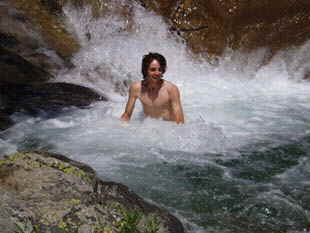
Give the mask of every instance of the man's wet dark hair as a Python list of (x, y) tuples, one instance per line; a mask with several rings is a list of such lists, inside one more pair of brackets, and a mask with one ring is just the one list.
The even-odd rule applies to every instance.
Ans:
[(162, 70), (163, 75), (164, 74), (166, 70), (167, 64), (166, 60), (164, 56), (158, 53), (150, 53), (148, 54), (143, 56), (142, 63), (142, 69), (143, 79), (146, 79), (147, 77), (147, 71), (150, 64), (153, 60), (157, 60), (159, 63)]

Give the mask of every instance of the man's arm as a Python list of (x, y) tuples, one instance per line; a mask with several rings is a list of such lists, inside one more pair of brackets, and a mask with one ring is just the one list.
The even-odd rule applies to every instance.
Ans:
[(183, 125), (184, 121), (184, 116), (182, 107), (180, 97), (179, 89), (174, 85), (173, 85), (171, 89), (170, 96), (171, 94), (171, 99), (173, 112), (175, 117), (175, 121), (177, 124), (182, 123)]
[(129, 95), (125, 110), (126, 111), (122, 114), (121, 119), (122, 120), (126, 121), (130, 120), (132, 114), (134, 109), (136, 100), (138, 96), (137, 92), (138, 87), (136, 83), (133, 83), (130, 87), (129, 91)]

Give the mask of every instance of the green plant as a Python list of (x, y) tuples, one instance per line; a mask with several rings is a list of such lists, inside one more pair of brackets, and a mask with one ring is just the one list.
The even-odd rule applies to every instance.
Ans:
[[(119, 227), (119, 233), (143, 233), (138, 230), (138, 225), (142, 217), (142, 213), (137, 211), (127, 211), (123, 210), (124, 218), (118, 223)], [(153, 216), (151, 216), (147, 218), (147, 220), (146, 229), (142, 232), (144, 233), (155, 233), (159, 231), (159, 223), (157, 217)]]
[(145, 233), (155, 233), (159, 231), (159, 223), (157, 217), (153, 216), (150, 216), (148, 219), (148, 221), (146, 229), (144, 232)]
[(124, 218), (120, 221), (119, 225), (119, 233), (140, 233), (138, 229), (137, 230), (137, 226), (140, 220), (142, 215), (141, 213), (137, 211), (133, 211), (129, 212), (124, 211)]

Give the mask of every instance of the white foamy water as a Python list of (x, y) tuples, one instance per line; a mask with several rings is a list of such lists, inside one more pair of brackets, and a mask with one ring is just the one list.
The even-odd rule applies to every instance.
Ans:
[[(222, 179), (233, 179), (229, 169), (215, 163), (215, 159), (220, 157), (223, 161), (240, 157), (240, 150), (258, 151), (295, 142), (310, 134), (310, 84), (302, 80), (304, 73), (308, 71), (307, 62), (309, 58), (309, 43), (299, 48), (284, 51), (275, 56), (268, 65), (262, 66), (266, 51), (262, 49), (249, 54), (227, 51), (226, 55), (220, 58), (217, 65), (211, 65), (206, 62), (197, 61), (188, 54), (181, 39), (170, 34), (168, 27), (160, 17), (137, 6), (131, 6), (134, 17), (132, 23), (114, 15), (94, 20), (89, 9), (78, 11), (68, 7), (66, 11), (70, 27), (79, 37), (83, 48), (73, 59), (76, 69), (63, 71), (56, 80), (75, 83), (90, 87), (110, 98), (108, 102), (96, 103), (89, 109), (77, 109), (53, 119), (32, 118), (24, 120), (24, 116), (16, 115), (16, 120), (21, 122), (5, 132), (5, 138), (0, 141), (1, 153), (11, 153), (17, 150), (33, 148), (44, 149), (64, 154), (93, 166), (104, 177), (125, 183), (146, 197), (160, 205), (165, 206), (184, 219), (183, 222), (199, 222), (205, 216), (191, 209), (179, 199), (191, 199), (194, 191), (183, 181), (186, 174), (179, 174), (178, 166), (207, 167), (223, 172)], [(137, 102), (132, 121), (123, 123), (119, 119), (126, 106), (128, 83), (141, 79), (141, 57), (151, 51), (163, 54), (168, 62), (168, 69), (164, 77), (178, 86), (181, 94), (186, 123), (182, 125), (151, 119), (144, 119), (141, 112), (141, 105)], [(299, 173), (292, 168), (277, 178), (282, 179), (292, 173)], [(303, 172), (298, 176), (303, 180), (308, 179), (308, 175)], [(205, 232), (205, 230), (190, 228), (194, 232)], [(204, 186), (198, 193), (206, 192)], [(131, 23), (131, 31), (125, 30)], [(175, 173), (170, 173), (170, 169), (176, 169)], [(158, 197), (151, 196), (158, 192)], [(126, 4), (123, 0), (118, 4)], [(183, 194), (176, 195), (178, 191)]]
[[(290, 139), (294, 139), (304, 135), (309, 129), (308, 124), (310, 107), (309, 100), (309, 94), (310, 85), (300, 79), (307, 70), (306, 61), (309, 57), (309, 44), (293, 51), (286, 51), (273, 58), (269, 65), (261, 66), (267, 52), (263, 50), (247, 54), (234, 53), (229, 51), (224, 57), (220, 58), (218, 66), (212, 66), (206, 62), (197, 62), (189, 56), (183, 43), (169, 32), (167, 26), (160, 17), (146, 11), (140, 7), (134, 6), (132, 10), (134, 17), (131, 23), (114, 15), (95, 20), (91, 16), (91, 12), (88, 8), (81, 12), (67, 8), (68, 20), (78, 35), (84, 47), (74, 58), (75, 69), (59, 75), (58, 80), (76, 83), (91, 87), (109, 97), (111, 101), (107, 104), (97, 104), (95, 108), (99, 112), (106, 108), (107, 112), (96, 119), (88, 127), (92, 128), (94, 123), (95, 130), (101, 130), (110, 134), (116, 130), (115, 134), (121, 140), (129, 142), (127, 146), (147, 145), (158, 148), (191, 152), (224, 152), (233, 148), (238, 148), (253, 142), (273, 139), (278, 142), (277, 136), (290, 135)], [(141, 57), (151, 51), (162, 53), (168, 60), (168, 69), (164, 78), (174, 83), (180, 88), (186, 120), (185, 126), (178, 126), (149, 119), (142, 121), (141, 108), (138, 102), (132, 121), (127, 125), (117, 120), (124, 110), (126, 102), (127, 84), (141, 79)], [(97, 123), (106, 118), (104, 127)], [(131, 32), (125, 29), (131, 24)], [(91, 40), (86, 39), (87, 32)]]

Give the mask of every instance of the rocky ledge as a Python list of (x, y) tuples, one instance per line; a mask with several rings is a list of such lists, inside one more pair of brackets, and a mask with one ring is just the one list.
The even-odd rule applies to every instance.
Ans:
[(122, 184), (102, 181), (90, 166), (71, 160), (64, 156), (45, 152), (33, 151), (5, 156), (0, 162), (0, 227), (2, 233), (18, 232), (23, 233), (39, 233), (43, 232), (54, 233), (112, 233), (116, 232), (129, 233), (181, 233), (185, 231), (179, 220), (166, 211), (146, 202)]

